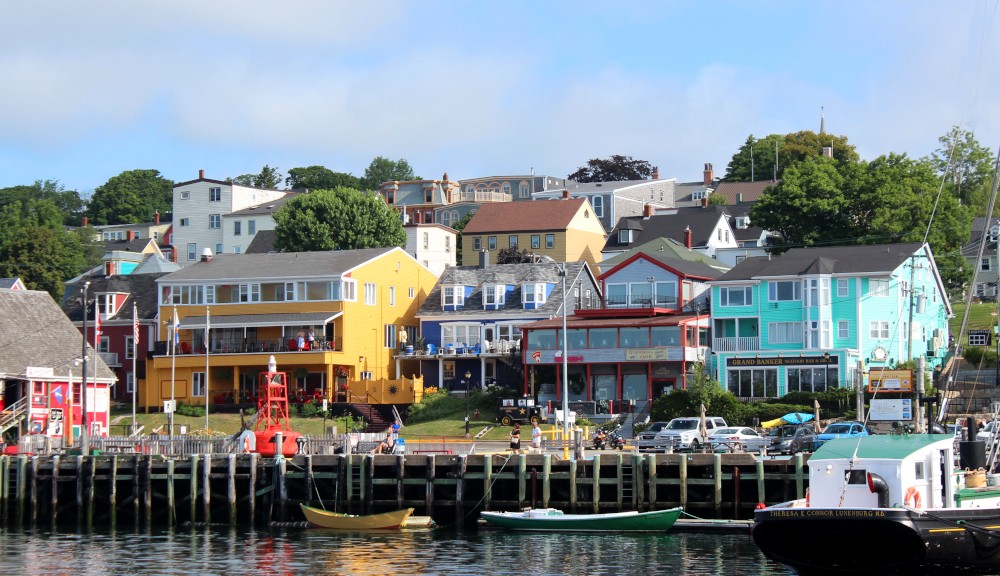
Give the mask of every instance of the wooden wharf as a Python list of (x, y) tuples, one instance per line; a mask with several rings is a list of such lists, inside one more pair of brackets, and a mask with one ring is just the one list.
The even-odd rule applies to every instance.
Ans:
[(610, 452), (579, 460), (565, 460), (554, 454), (308, 454), (285, 458), (264, 458), (257, 454), (192, 454), (183, 458), (152, 454), (54, 455), (0, 456), (0, 523), (5, 526), (35, 527), (65, 525), (145, 528), (196, 523), (249, 527), (303, 521), (298, 503), (351, 514), (366, 514), (408, 507), (444, 526), (475, 526), (481, 510), (517, 510), (527, 507), (552, 507), (579, 514), (681, 507), (698, 518), (747, 520), (759, 502), (774, 503), (804, 496), (808, 474), (803, 456), (764, 458), (750, 454), (649, 454)]

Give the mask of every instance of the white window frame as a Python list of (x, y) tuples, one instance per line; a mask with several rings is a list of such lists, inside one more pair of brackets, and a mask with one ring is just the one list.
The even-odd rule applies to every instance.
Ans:
[(505, 303), (505, 299), (506, 289), (505, 285), (494, 285), (490, 284), (483, 287), (483, 298), (484, 306), (503, 306)]
[(441, 323), (441, 344), (442, 348), (450, 344), (453, 346), (460, 343), (469, 346), (474, 346), (481, 342), (481, 333), (482, 325), (478, 323), (463, 322)]
[(205, 397), (206, 393), (206, 372), (192, 372), (191, 389), (192, 397)]
[(256, 231), (256, 222), (254, 219), (250, 219), (246, 222), (248, 223), (247, 230), (247, 234), (250, 235), (254, 235)]
[(618, 241), (622, 244), (626, 244), (631, 243), (632, 239), (632, 229), (619, 229), (619, 236)]
[(187, 261), (193, 261), (197, 260), (197, 243), (187, 243)]
[(126, 375), (126, 394), (130, 395), (134, 393), (134, 378), (132, 372), (128, 372)]
[[(784, 280), (780, 281), (768, 281), (768, 302), (781, 302), (802, 301), (802, 289), (801, 282), (797, 280)], [(780, 287), (791, 286), (791, 297), (782, 297)]]
[(261, 301), (260, 283), (242, 283), (238, 285), (238, 297), (239, 303), (256, 303)]
[(522, 304), (527, 304), (532, 303), (538, 306), (543, 305), (546, 301), (546, 283), (528, 283), (522, 285)]
[(889, 294), (889, 279), (873, 279), (869, 279), (868, 292), (869, 295), (875, 297), (887, 297)]
[(221, 187), (209, 187), (209, 202), (221, 202)]
[(837, 298), (845, 298), (849, 296), (849, 280), (845, 278), (837, 279)]
[(410, 299), (414, 298), (415, 294), (415, 288), (413, 287), (409, 287), (408, 290), (408, 296)]
[(604, 209), (604, 197), (601, 195), (594, 195), (590, 197), (591, 201), (591, 204), (595, 214), (598, 218), (603, 217)]
[(190, 198), (190, 191), (181, 191), (180, 194), (180, 199), (183, 200), (189, 200)]
[(479, 252), (482, 248), (482, 242), (481, 237), (476, 236), (478, 237), (473, 237), (472, 242), (473, 246), (473, 250)]
[(525, 198), (530, 197), (530, 187), (528, 182), (524, 181), (519, 183), (519, 198)]
[(221, 214), (209, 214), (209, 229), (221, 229)]
[(768, 344), (803, 344), (803, 325), (799, 322), (768, 322)]
[(190, 225), (190, 219), (188, 218), (181, 218), (178, 224), (182, 227), (186, 227)]
[[(732, 307), (753, 306), (753, 286), (721, 286), (720, 291), (719, 305), (722, 307)], [(730, 304), (730, 294), (743, 291), (745, 303), (741, 304)]]
[(838, 339), (848, 339), (850, 336), (849, 326), (849, 322), (841, 319), (838, 323)]
[(389, 286), (389, 305), (390, 307), (394, 307), (396, 302), (394, 301), (396, 300), (395, 295), (395, 287), (393, 286)]
[(871, 339), (882, 340), (886, 340), (890, 338), (890, 325), (889, 321), (879, 320), (871, 320), (869, 323), (869, 336)]
[(357, 280), (353, 279), (341, 279), (341, 292), (343, 301), (356, 302), (357, 288)]
[(442, 306), (464, 306), (465, 287), (462, 285), (447, 285), (442, 288)]
[(125, 337), (125, 359), (134, 359), (134, 335), (129, 335)]
[(367, 305), (373, 306), (377, 305), (377, 288), (375, 283), (367, 282), (364, 285), (364, 304)]

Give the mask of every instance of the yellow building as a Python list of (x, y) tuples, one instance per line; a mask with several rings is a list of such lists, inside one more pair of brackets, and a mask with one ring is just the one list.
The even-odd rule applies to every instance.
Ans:
[(490, 264), (495, 264), (499, 249), (515, 248), (539, 255), (548, 256), (558, 262), (587, 262), (593, 270), (601, 261), (606, 234), (604, 228), (587, 199), (573, 199), (568, 197), (556, 200), (485, 204), (480, 207), (462, 231), (462, 266), (479, 265), (480, 252), (487, 251)]
[[(279, 370), (290, 374), (290, 395), (294, 397), (386, 404), (405, 404), (418, 401), (423, 390), (416, 363), (402, 363), (403, 380), (391, 358), (398, 353), (403, 333), (411, 344), (416, 339), (418, 326), (415, 314), (436, 281), (436, 276), (399, 247), (339, 251), (253, 254), (219, 254), (157, 279), (160, 335), (140, 386), (139, 403), (147, 409), (161, 409), (165, 400), (175, 399), (178, 404), (205, 405), (207, 395), (209, 403), (252, 402), (259, 373), (265, 371), (269, 358), (274, 355)], [(172, 346), (175, 314), (178, 322), (176, 344)]]

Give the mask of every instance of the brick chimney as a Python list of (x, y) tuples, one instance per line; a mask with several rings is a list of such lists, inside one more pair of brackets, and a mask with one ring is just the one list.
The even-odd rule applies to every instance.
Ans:
[(127, 241), (131, 241), (136, 239), (136, 235), (134, 230), (130, 230), (126, 231), (126, 239)]
[(705, 163), (704, 166), (703, 180), (703, 184), (707, 186), (711, 185), (714, 181), (714, 171), (712, 163)]
[(649, 204), (645, 204), (643, 208), (643, 217), (645, 218), (649, 218), (654, 215), (654, 210), (653, 206)]
[(158, 210), (157, 209), (154, 213), (154, 222), (155, 226), (160, 224), (160, 214)]
[(570, 192), (568, 189), (564, 189), (566, 190), (563, 190), (562, 198), (565, 199), (569, 199), (570, 197)]
[(85, 227), (89, 225), (89, 218), (86, 216), (82, 216), (81, 224), (84, 228)]
[(652, 170), (651, 179), (654, 180), (659, 180), (659, 173), (658, 166), (654, 166)]
[(689, 249), (693, 248), (692, 247), (692, 233), (689, 226), (687, 226), (684, 231), (684, 246)]
[(444, 172), (442, 178), (443, 182), (447, 182), (449, 181), (448, 174), (447, 172)]
[(205, 177), (205, 173), (204, 169), (200, 169), (199, 172), (199, 179), (204, 179)]
[(701, 207), (706, 209), (709, 205), (709, 201), (707, 193), (702, 199), (701, 202)]

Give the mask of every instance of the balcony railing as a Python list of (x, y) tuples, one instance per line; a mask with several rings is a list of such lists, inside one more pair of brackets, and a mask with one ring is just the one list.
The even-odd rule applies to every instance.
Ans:
[(753, 351), (759, 350), (759, 337), (718, 337), (713, 339), (713, 351), (720, 352), (730, 352)]

